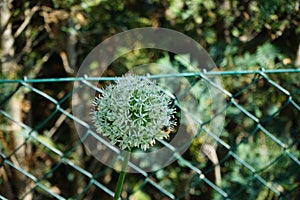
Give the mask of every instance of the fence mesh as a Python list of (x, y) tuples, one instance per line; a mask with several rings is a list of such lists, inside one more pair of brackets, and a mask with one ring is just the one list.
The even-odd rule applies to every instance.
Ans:
[[(300, 191), (299, 187), (300, 177), (299, 143), (300, 139), (300, 86), (299, 81), (300, 69), (278, 69), (268, 70), (263, 69), (252, 71), (225, 71), (182, 74), (182, 76), (206, 77), (212, 75), (220, 75), (226, 84), (223, 88), (218, 88), (226, 97), (227, 102), (225, 127), (222, 135), (217, 135), (201, 123), (201, 133), (214, 140), (216, 144), (212, 151), (215, 155), (202, 160), (194, 155), (186, 153), (179, 155), (174, 150), (174, 155), (178, 160), (171, 165), (158, 171), (149, 173), (142, 171), (138, 174), (127, 174), (124, 190), (128, 199), (200, 199), (264, 199), (296, 199), (300, 197)], [(1, 173), (0, 182), (2, 186), (0, 199), (7, 199), (14, 195), (17, 199), (110, 199), (114, 194), (114, 189), (117, 177), (117, 173), (99, 162), (87, 153), (76, 134), (73, 122), (85, 124), (73, 115), (71, 109), (72, 85), (75, 81), (85, 82), (108, 80), (104, 78), (83, 77), (79, 78), (50, 78), (28, 79), (26, 77), (21, 80), (0, 80), (1, 97), (0, 102), (1, 135), (0, 169)], [(22, 96), (21, 113), (9, 111), (10, 105)], [(201, 150), (190, 149), (198, 145), (192, 144), (188, 151), (196, 152)], [(92, 130), (86, 125), (86, 134), (93, 134)]]

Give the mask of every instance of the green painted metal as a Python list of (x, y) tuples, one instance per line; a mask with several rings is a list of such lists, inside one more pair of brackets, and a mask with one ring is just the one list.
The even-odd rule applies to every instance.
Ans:
[[(10, 100), (13, 95), (20, 90), (25, 88), (51, 102), (56, 105), (53, 112), (41, 122), (34, 127), (31, 127), (22, 122), (16, 120), (0, 107), (0, 116), (15, 123), (24, 130), (26, 139), (23, 144), (8, 154), (4, 152), (0, 152), (0, 168), (8, 165), (34, 182), (34, 186), (20, 198), (25, 198), (27, 194), (31, 193), (37, 188), (45, 192), (54, 199), (69, 199), (56, 193), (42, 183), (44, 179), (55, 171), (60, 165), (67, 165), (81, 174), (89, 181), (82, 191), (72, 198), (79, 199), (93, 186), (98, 188), (113, 197), (114, 191), (96, 179), (104, 172), (102, 171), (95, 175), (91, 174), (88, 170), (81, 167), (73, 162), (68, 156), (75, 151), (82, 144), (79, 140), (72, 148), (64, 152), (39, 138), (38, 131), (48, 123), (55, 115), (60, 114), (64, 115), (69, 119), (81, 124), (86, 130), (86, 136), (91, 135), (97, 137), (97, 133), (93, 132), (89, 125), (74, 116), (62, 106), (71, 97), (72, 92), (65, 94), (63, 98), (58, 100), (45, 93), (34, 86), (43, 83), (61, 83), (78, 81), (95, 90), (99, 90), (89, 82), (96, 81), (108, 81), (117, 79), (113, 77), (89, 77), (84, 77), (51, 78), (35, 79), (29, 79), (25, 78), (16, 80), (0, 80), (0, 84), (17, 84), (15, 90), (10, 93), (0, 105)], [(295, 100), (293, 95), (299, 95), (299, 91), (289, 91), (282, 86), (270, 77), (270, 75), (284, 73), (288, 74), (293, 73), (300, 74), (300, 68), (294, 69), (274, 69), (270, 70), (264, 69), (256, 70), (234, 71), (218, 71), (194, 73), (187, 73), (160, 75), (149, 76), (151, 78), (174, 77), (200, 77), (209, 84), (221, 91), (229, 99), (228, 105), (233, 106), (239, 110), (241, 114), (250, 119), (257, 125), (250, 135), (254, 135), (258, 132), (262, 132), (267, 137), (283, 149), (282, 154), (277, 157), (265, 167), (258, 170), (236, 153), (236, 146), (232, 146), (224, 141), (221, 137), (215, 134), (205, 127), (205, 123), (200, 121), (198, 122), (201, 127), (200, 131), (205, 133), (215, 140), (217, 144), (227, 150), (228, 152), (224, 157), (220, 159), (218, 165), (223, 164), (229, 158), (234, 159), (242, 166), (249, 171), (252, 175), (249, 181), (257, 181), (275, 194), (280, 199), (287, 193), (283, 194), (267, 180), (263, 178), (262, 173), (285, 157), (289, 159), (300, 168), (300, 160), (290, 150), (292, 146), (282, 141), (263, 126), (259, 118), (250, 112), (236, 101), (235, 98), (254, 84), (261, 78), (268, 82), (271, 86), (275, 88), (287, 97), (287, 101), (281, 106), (283, 110), (288, 105), (292, 106), (300, 113), (300, 106)], [(47, 172), (42, 177), (38, 178), (31, 174), (20, 166), (16, 166), (10, 159), (21, 148), (31, 141), (37, 142), (50, 152), (54, 154), (60, 158), (58, 162)], [(234, 199), (247, 188), (241, 188), (233, 193), (229, 194), (220, 186), (214, 183), (213, 181), (206, 177), (206, 173), (214, 170), (215, 166), (205, 172), (196, 167), (192, 162), (187, 160), (180, 156), (174, 148), (165, 141), (160, 142), (169, 148), (174, 154), (181, 166), (194, 172), (197, 176), (196, 181), (192, 184), (190, 189), (196, 188), (201, 183), (206, 184), (224, 199)], [(249, 75), (253, 75), (252, 82), (241, 90), (233, 94), (229, 91), (216, 85), (206, 77), (214, 75), (226, 76), (241, 75), (239, 76)], [(140, 169), (131, 162), (129, 166), (135, 168), (143, 178), (143, 182), (139, 189), (149, 185), (157, 190), (165, 197), (171, 199), (183, 199), (189, 193), (189, 189), (180, 194), (174, 194), (161, 186), (159, 182), (153, 181), (150, 174)], [(107, 146), (111, 146), (108, 142), (99, 138), (100, 142)], [(279, 110), (270, 117), (275, 117), (281, 110)], [(0, 199), (6, 199), (5, 195), (0, 194)], [(289, 189), (290, 193), (298, 188), (297, 187)], [(295, 142), (299, 144), (299, 140)]]

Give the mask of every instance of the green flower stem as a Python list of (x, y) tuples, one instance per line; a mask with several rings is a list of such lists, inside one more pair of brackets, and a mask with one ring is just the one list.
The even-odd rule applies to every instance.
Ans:
[(114, 200), (118, 200), (121, 194), (122, 188), (126, 173), (126, 169), (128, 165), (130, 154), (131, 152), (130, 151), (126, 151), (123, 163), (122, 162), (122, 167), (119, 177), (115, 193), (114, 198)]

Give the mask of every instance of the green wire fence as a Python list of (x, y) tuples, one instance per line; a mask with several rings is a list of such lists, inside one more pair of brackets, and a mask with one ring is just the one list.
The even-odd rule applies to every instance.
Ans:
[[(124, 190), (128, 199), (270, 199), (300, 199), (300, 69), (294, 69), (268, 69), (236, 71), (222, 71), (175, 74), (184, 77), (197, 77), (209, 84), (213, 84), (206, 77), (218, 75), (224, 80), (224, 88), (214, 86), (224, 94), (227, 100), (224, 133), (219, 136), (207, 128), (205, 124), (201, 124), (200, 136), (204, 134), (213, 139), (216, 144), (214, 150), (218, 158), (217, 162), (209, 159), (195, 157), (197, 150), (193, 149), (200, 144), (192, 144), (187, 153), (180, 155), (174, 150), (174, 156), (178, 160), (166, 168), (150, 173), (140, 170), (138, 174), (127, 174)], [(92, 81), (100, 81), (115, 80), (111, 77), (87, 77), (47, 78), (29, 79), (25, 78), (18, 80), (0, 80), (1, 97), (0, 102), (0, 140), (1, 144), (0, 161), (0, 199), (109, 199), (113, 197), (117, 175), (113, 170), (99, 162), (85, 151), (81, 142), (77, 135), (73, 125), (74, 121), (85, 127), (86, 135), (94, 134), (93, 130), (84, 122), (72, 115), (71, 108), (72, 85), (75, 81), (79, 81), (86, 85)], [(17, 120), (9, 105), (16, 99), (21, 97), (22, 113)], [(217, 182), (216, 173), (220, 169), (221, 182)], [(161, 143), (168, 146), (167, 140)], [(155, 75), (150, 78), (156, 78), (161, 76)], [(195, 137), (195, 143), (200, 142)], [(104, 145), (110, 144), (103, 141)]]

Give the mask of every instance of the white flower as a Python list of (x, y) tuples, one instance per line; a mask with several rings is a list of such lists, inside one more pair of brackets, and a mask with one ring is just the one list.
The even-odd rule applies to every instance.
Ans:
[(107, 86), (103, 93), (94, 99), (93, 103), (95, 109), (92, 113), (92, 118), (97, 132), (109, 138), (112, 144), (116, 144), (120, 146), (120, 148), (130, 150), (134, 147), (137, 147), (146, 150), (155, 143), (156, 140), (160, 140), (168, 137), (168, 134), (162, 130), (165, 127), (174, 128), (175, 123), (172, 117), (175, 112), (174, 108), (171, 107), (171, 100), (156, 83), (144, 76), (139, 76), (127, 74), (113, 84)]

